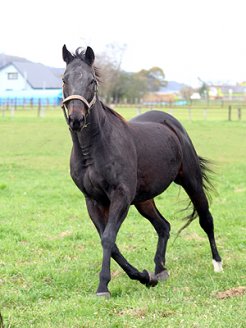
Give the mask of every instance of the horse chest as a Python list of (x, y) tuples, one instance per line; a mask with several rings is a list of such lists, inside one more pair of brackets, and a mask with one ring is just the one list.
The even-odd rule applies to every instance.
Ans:
[(102, 179), (98, 173), (91, 167), (85, 168), (80, 168), (76, 170), (75, 169), (71, 169), (71, 176), (73, 180), (79, 189), (88, 197), (96, 200), (105, 199), (106, 197), (104, 189), (104, 184)]

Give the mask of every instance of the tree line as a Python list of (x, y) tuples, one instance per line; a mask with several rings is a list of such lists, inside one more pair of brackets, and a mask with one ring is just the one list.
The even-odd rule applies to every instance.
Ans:
[(157, 91), (166, 84), (164, 71), (159, 67), (153, 67), (149, 69), (143, 69), (138, 72), (126, 72), (121, 67), (121, 62), (123, 55), (124, 47), (121, 47), (113, 45), (108, 46), (108, 51), (98, 55), (96, 64), (99, 69), (101, 83), (100, 84), (100, 96), (108, 103), (136, 103), (141, 101), (146, 93)]
[[(167, 86), (168, 83), (165, 79), (165, 74), (162, 68), (155, 66), (148, 69), (143, 69), (137, 72), (129, 72), (125, 71), (120, 67), (126, 46), (125, 45), (121, 46), (117, 44), (108, 44), (106, 47), (104, 52), (98, 55), (96, 64), (98, 68), (101, 77), (100, 80), (101, 81), (99, 90), (101, 98), (108, 103), (114, 104), (121, 103), (137, 103), (141, 102), (146, 94), (149, 93), (158, 91), (163, 87)], [(194, 92), (200, 93), (201, 99), (207, 99), (208, 97), (209, 87), (207, 83), (198, 77), (201, 87), (195, 88), (185, 85), (180, 91), (181, 97), (189, 103)]]

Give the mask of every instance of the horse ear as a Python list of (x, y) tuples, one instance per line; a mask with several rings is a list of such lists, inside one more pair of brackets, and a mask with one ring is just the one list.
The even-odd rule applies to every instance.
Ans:
[(93, 50), (92, 48), (88, 46), (85, 53), (85, 59), (87, 63), (91, 66), (92, 66), (92, 63), (93, 65), (95, 59), (95, 55)]
[(67, 64), (68, 64), (73, 60), (73, 56), (67, 49), (65, 43), (62, 49), (63, 59), (66, 63)]

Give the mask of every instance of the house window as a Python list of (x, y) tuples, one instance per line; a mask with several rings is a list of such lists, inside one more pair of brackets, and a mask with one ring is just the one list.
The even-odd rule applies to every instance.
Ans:
[(8, 80), (17, 80), (18, 78), (18, 73), (14, 72), (12, 73), (8, 73)]

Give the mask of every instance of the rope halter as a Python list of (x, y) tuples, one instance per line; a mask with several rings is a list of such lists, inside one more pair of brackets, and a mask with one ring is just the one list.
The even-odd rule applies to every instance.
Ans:
[(86, 106), (88, 110), (88, 113), (85, 118), (89, 115), (90, 110), (96, 102), (97, 98), (97, 84), (96, 82), (96, 86), (92, 100), (89, 103), (83, 96), (79, 95), (71, 95), (65, 98), (64, 97), (64, 92), (63, 95), (62, 107), (64, 114), (64, 116), (68, 125), (69, 125), (68, 113), (68, 109), (66, 105), (70, 100), (79, 100), (83, 102)]

